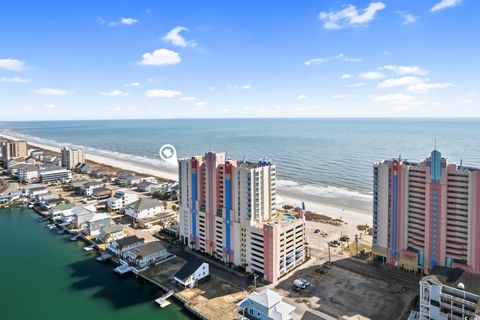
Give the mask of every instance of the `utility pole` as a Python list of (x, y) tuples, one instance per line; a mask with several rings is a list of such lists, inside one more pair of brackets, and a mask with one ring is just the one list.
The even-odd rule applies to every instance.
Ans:
[(258, 276), (257, 274), (254, 274), (254, 287), (256, 291), (257, 285), (256, 284), (256, 280)]
[(358, 256), (358, 234), (356, 234), (355, 237), (356, 251), (356, 256)]
[(329, 242), (328, 245), (328, 262), (331, 262), (331, 252), (330, 254), (331, 247)]

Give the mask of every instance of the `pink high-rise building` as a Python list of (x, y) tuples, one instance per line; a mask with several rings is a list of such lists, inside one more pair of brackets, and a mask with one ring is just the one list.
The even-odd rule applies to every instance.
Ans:
[(387, 263), (410, 269), (432, 268), (436, 266), (459, 267), (471, 272), (480, 272), (480, 169), (453, 164), (449, 164), (447, 159), (442, 157), (439, 151), (433, 150), (430, 157), (419, 163), (398, 159), (389, 160), (374, 164), (373, 215), (373, 255), (384, 257)]
[(192, 249), (205, 253), (228, 264), (243, 268), (247, 271), (263, 276), (267, 281), (274, 282), (281, 276), (305, 261), (305, 228), (303, 219), (279, 212), (276, 208), (276, 167), (268, 161), (251, 162), (226, 159), (225, 153), (207, 152), (204, 157), (200, 156), (179, 160), (179, 177), (180, 235), (181, 240)]

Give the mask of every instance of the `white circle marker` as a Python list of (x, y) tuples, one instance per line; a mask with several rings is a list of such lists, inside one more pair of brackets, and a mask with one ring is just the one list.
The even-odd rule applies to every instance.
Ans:
[(160, 148), (159, 153), (160, 158), (166, 163), (174, 166), (178, 166), (177, 155), (175, 147), (169, 144), (165, 144)]

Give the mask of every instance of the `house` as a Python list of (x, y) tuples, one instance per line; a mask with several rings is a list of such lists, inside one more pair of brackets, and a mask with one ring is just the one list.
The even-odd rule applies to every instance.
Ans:
[(108, 251), (112, 252), (115, 256), (121, 257), (128, 251), (139, 246), (143, 245), (145, 240), (134, 235), (135, 236), (130, 236), (115, 240), (109, 243), (107, 247)]
[(142, 192), (151, 192), (151, 191), (153, 184), (151, 182), (145, 181), (141, 181), (136, 187), (137, 191)]
[(124, 258), (126, 261), (134, 265), (139, 269), (142, 269), (165, 259), (172, 255), (168, 253), (166, 248), (162, 245), (160, 241), (153, 241), (137, 247), (130, 250), (125, 253)]
[(64, 168), (56, 166), (51, 167), (39, 170), (39, 174), (40, 180), (43, 183), (47, 182), (62, 181), (66, 181), (70, 180), (72, 176), (72, 172)]
[(103, 182), (94, 180), (93, 180), (85, 183), (81, 188), (81, 190), (82, 194), (88, 197), (92, 196), (94, 190), (99, 188), (103, 186)]
[(237, 304), (239, 311), (242, 315), (244, 317), (252, 319), (265, 320), (288, 320), (293, 319), (293, 314), (296, 308), (289, 304), (282, 301), (282, 296), (271, 289), (265, 289), (260, 292), (254, 292), (250, 294), (243, 300)]
[(25, 190), (25, 194), (31, 197), (35, 197), (41, 195), (46, 194), (49, 192), (47, 188), (45, 187), (34, 187)]
[(83, 232), (91, 236), (96, 236), (100, 233), (100, 229), (104, 227), (112, 225), (111, 224), (111, 217), (109, 214), (103, 213), (98, 213), (93, 215), (90, 219), (86, 221), (86, 227)]
[(96, 238), (97, 238), (97, 241), (102, 241), (106, 243), (124, 238), (125, 237), (124, 228), (122, 225), (118, 224), (116, 225), (107, 226), (102, 228), (101, 228), (99, 233)]
[(16, 175), (18, 179), (20, 182), (31, 183), (35, 183), (39, 182), (39, 172), (37, 167), (31, 164), (26, 163), (22, 164), (23, 163), (14, 166), (14, 167), (16, 171)]
[(191, 288), (195, 287), (198, 281), (205, 278), (209, 276), (209, 264), (197, 258), (188, 261), (174, 276), (174, 281), (175, 281), (185, 288)]
[(111, 194), (111, 190), (108, 189), (104, 187), (100, 187), (100, 188), (93, 189), (91, 197), (97, 200), (101, 200), (105, 199), (110, 198)]
[(93, 218), (93, 217), (96, 212), (96, 207), (93, 205), (88, 205), (86, 206), (76, 206), (76, 207), (72, 209), (73, 215), (73, 219), (71, 222), (76, 226), (74, 227), (79, 228), (83, 226), (88, 221)]
[(79, 172), (83, 174), (90, 174), (94, 171), (93, 170), (90, 165), (89, 165), (85, 163), (81, 163), (77, 165), (75, 169)]
[(128, 205), (136, 201), (138, 201), (139, 197), (138, 194), (130, 191), (124, 190), (118, 190), (113, 197), (109, 198), (107, 203), (107, 207), (113, 210), (120, 210), (124, 208)]
[(125, 207), (125, 214), (133, 218), (138, 219), (145, 219), (152, 218), (164, 211), (164, 208), (160, 201), (156, 199), (147, 198), (143, 198)]
[(137, 176), (133, 174), (122, 174), (118, 176), (115, 181), (118, 185), (128, 186), (135, 185), (141, 182), (142, 180), (142, 178)]
[(48, 193), (49, 194), (41, 195), (40, 195), (35, 198), (41, 199), (40, 204), (43, 209), (48, 210), (54, 207), (65, 204), (65, 200), (57, 197), (56, 195)]
[[(50, 217), (53, 220), (59, 219), (63, 213), (64, 213), (71, 210), (74, 206), (73, 204), (61, 204), (59, 205), (51, 206), (48, 210)], [(48, 203), (43, 203), (43, 207), (48, 206)]]

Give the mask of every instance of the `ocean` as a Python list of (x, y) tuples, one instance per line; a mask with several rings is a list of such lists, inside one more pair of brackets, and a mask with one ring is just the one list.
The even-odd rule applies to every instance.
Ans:
[(367, 211), (371, 210), (372, 192), (372, 164), (383, 159), (398, 158), (420, 161), (428, 156), (436, 144), (439, 151), (451, 161), (458, 162), (462, 160), (464, 165), (480, 166), (480, 119), (190, 119), (159, 120), (40, 121), (36, 122), (0, 122), (0, 132), (22, 136), (45, 144), (57, 146), (68, 144), (86, 148), (88, 152), (161, 166), (158, 154), (161, 145), (170, 144), (175, 145), (179, 158), (202, 154), (209, 150), (227, 152), (231, 158), (253, 160), (268, 158), (277, 165), (279, 192), (298, 196), (313, 197), (327, 204), (351, 207)]
[(20, 208), (0, 209), (0, 243), (2, 243), (2, 255), (0, 266), (0, 319), (9, 320), (20, 320), (41, 319), (56, 320), (64, 319), (75, 320), (96, 319), (111, 320), (152, 319), (185, 320), (194, 318), (183, 311), (180, 306), (173, 304), (163, 310), (153, 301), (164, 294), (159, 288), (132, 276), (119, 277), (113, 270), (114, 266), (108, 263), (100, 263), (95, 260), (95, 253), (82, 251), (83, 242), (71, 242), (68, 235), (60, 235), (47, 229), (44, 223), (37, 222), (38, 215), (29, 209)]

